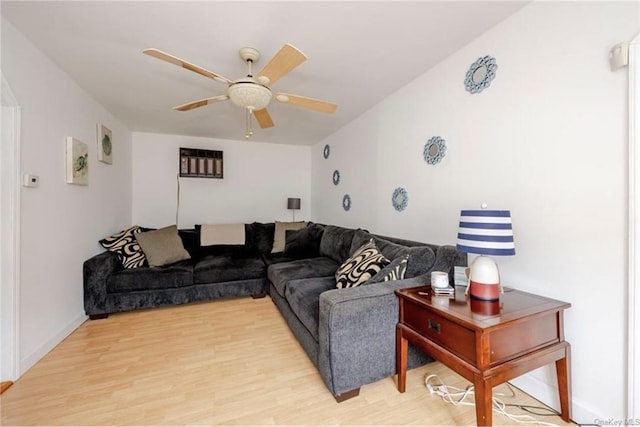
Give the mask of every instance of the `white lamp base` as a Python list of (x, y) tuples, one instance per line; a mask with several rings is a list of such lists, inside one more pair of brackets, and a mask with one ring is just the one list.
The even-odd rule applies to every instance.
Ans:
[(487, 256), (481, 255), (475, 259), (470, 268), (469, 279), (468, 285), (465, 293), (470, 295), (473, 298), (488, 301), (497, 301), (499, 298), (499, 294), (503, 292), (500, 282), (500, 277), (498, 267), (494, 260)]

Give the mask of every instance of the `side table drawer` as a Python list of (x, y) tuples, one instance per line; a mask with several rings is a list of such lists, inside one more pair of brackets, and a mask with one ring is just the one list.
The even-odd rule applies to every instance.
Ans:
[(559, 333), (560, 326), (557, 312), (553, 312), (542, 316), (530, 317), (525, 320), (503, 328), (497, 329), (489, 334), (490, 350), (489, 361), (492, 366), (515, 358), (532, 351), (561, 341)]
[(476, 363), (475, 332), (448, 320), (424, 307), (418, 305), (408, 300), (404, 300), (404, 310), (402, 322), (430, 340), (436, 343), (462, 358), (472, 363)]

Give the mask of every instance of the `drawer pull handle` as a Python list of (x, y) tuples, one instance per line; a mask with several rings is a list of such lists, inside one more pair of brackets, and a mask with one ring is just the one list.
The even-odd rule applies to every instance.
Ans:
[(430, 319), (428, 321), (428, 325), (429, 329), (437, 333), (438, 334), (440, 334), (440, 324)]

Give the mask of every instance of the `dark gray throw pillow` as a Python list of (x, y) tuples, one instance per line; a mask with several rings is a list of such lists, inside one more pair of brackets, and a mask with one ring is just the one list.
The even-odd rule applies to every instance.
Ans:
[(283, 255), (298, 259), (305, 258), (310, 258), (319, 256), (319, 249), (323, 231), (323, 227), (314, 224), (310, 224), (306, 227), (299, 230), (286, 230), (286, 241)]

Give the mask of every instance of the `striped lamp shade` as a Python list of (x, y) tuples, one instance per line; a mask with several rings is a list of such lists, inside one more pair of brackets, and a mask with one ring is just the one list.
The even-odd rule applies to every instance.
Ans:
[(515, 247), (513, 235), (511, 218), (509, 210), (462, 210), (461, 212), (457, 242), (457, 248), (460, 252), (488, 255), (493, 255), (504, 256), (515, 255)]

